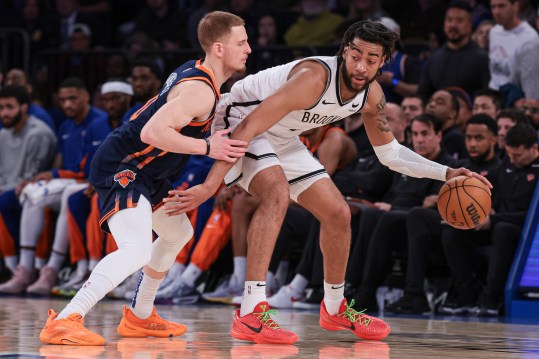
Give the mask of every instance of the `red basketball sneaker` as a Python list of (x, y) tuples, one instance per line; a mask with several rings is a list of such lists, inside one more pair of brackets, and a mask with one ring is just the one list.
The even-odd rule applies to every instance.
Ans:
[(268, 302), (261, 302), (255, 307), (254, 312), (240, 318), (240, 309), (236, 310), (235, 313), (232, 329), (230, 333), (232, 337), (237, 339), (251, 341), (258, 344), (293, 344), (298, 340), (298, 336), (294, 333), (281, 328), (270, 316), (271, 314), (275, 315), (278, 311), (270, 308)]
[(381, 340), (388, 336), (390, 332), (390, 326), (382, 320), (367, 315), (357, 311), (352, 308), (354, 304), (354, 300), (352, 300), (349, 306), (345, 298), (343, 300), (339, 310), (339, 314), (331, 315), (327, 312), (324, 301), (322, 301), (320, 309), (320, 326), (325, 329), (334, 331), (343, 330), (350, 330), (359, 338), (369, 340)]

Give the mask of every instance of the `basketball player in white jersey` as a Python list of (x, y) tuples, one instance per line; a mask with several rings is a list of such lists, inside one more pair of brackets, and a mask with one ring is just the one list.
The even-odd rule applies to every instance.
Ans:
[(260, 204), (253, 217), (248, 232), (248, 248), (246, 281), (241, 309), (236, 311), (231, 334), (234, 338), (261, 343), (292, 344), (298, 339), (297, 335), (280, 327), (270, 316), (273, 312), (266, 301), (265, 290), (265, 278), (272, 253), (290, 198), (314, 214), (321, 223), (320, 245), (324, 256), (324, 298), (320, 310), (320, 325), (327, 330), (349, 330), (361, 339), (380, 340), (389, 335), (390, 327), (383, 321), (354, 310), (344, 297), (344, 279), (350, 244), (350, 209), (321, 165), (300, 142), (297, 137), (302, 131), (334, 122), (360, 111), (370, 140), (380, 161), (392, 169), (414, 177), (426, 177), (443, 181), (459, 175), (477, 176), (490, 187), (490, 183), (479, 175), (463, 168), (454, 169), (429, 161), (400, 145), (393, 137), (385, 113), (385, 97), (375, 78), (383, 65), (391, 59), (391, 50), (397, 38), (396, 34), (378, 22), (362, 21), (352, 25), (346, 32), (337, 56), (308, 58), (272, 68), (247, 77), (233, 86), (229, 95), (219, 103), (213, 130), (231, 127), (233, 134), (231, 138), (250, 142), (246, 155), (235, 164), (217, 161), (203, 184), (185, 191), (171, 191), (179, 197), (166, 200), (165, 208), (169, 215), (179, 214), (198, 206), (216, 191), (224, 178), (228, 185), (239, 184), (259, 200)]

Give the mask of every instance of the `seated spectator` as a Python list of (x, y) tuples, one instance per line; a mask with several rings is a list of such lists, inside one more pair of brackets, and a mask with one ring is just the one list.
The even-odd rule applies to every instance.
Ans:
[[(523, 113), (531, 119), (531, 124), (539, 131), (539, 98), (523, 98), (515, 101), (515, 108)], [(538, 55), (539, 57), (539, 52)]]
[[(505, 139), (508, 159), (504, 160), (499, 172), (498, 182), (494, 195), (492, 212), (480, 226), (471, 231), (463, 231), (452, 228), (445, 228), (442, 234), (442, 244), (455, 282), (455, 290), (441, 308), (442, 312), (455, 314), (476, 313), (487, 316), (499, 316), (503, 310), (503, 291), (507, 277), (536, 185), (539, 174), (539, 155), (536, 130), (530, 124), (517, 124), (507, 132)], [(481, 292), (483, 279), (479, 277), (474, 268), (476, 263), (473, 255), (474, 247), (490, 245), (486, 283)]]
[(161, 48), (171, 50), (188, 47), (186, 21), (187, 23), (187, 13), (178, 7), (176, 2), (165, 0), (146, 0), (145, 5), (140, 11), (135, 21), (135, 31), (145, 33), (160, 44)]
[[(9, 71), (6, 75), (4, 86), (13, 85), (22, 86), (26, 88), (31, 97), (34, 89), (29, 80), (27, 75), (24, 71), (20, 69), (14, 68)], [(37, 103), (31, 99), (28, 110), (29, 115), (31, 115), (43, 121), (54, 131), (56, 130), (56, 125), (52, 118), (46, 110)]]
[(68, 49), (78, 51), (90, 50), (92, 47), (92, 34), (91, 30), (89, 26), (83, 23), (76, 23), (70, 28), (69, 33), (69, 40)]
[(514, 126), (518, 123), (530, 123), (529, 118), (523, 113), (517, 110), (509, 110), (501, 110), (496, 119), (498, 128), (497, 143), (497, 148), (498, 156), (503, 159), (506, 155), (505, 146), (505, 137), (508, 131)]
[(472, 40), (482, 49), (488, 52), (489, 50), (489, 33), (494, 24), (493, 20), (483, 20), (476, 28), (472, 35)]
[[(437, 298), (433, 298), (429, 303), (425, 294), (425, 280), (427, 276), (427, 270), (434, 257), (438, 267), (446, 265), (440, 238), (443, 230), (447, 225), (442, 224), (442, 219), (437, 209), (433, 208), (416, 207), (411, 210), (407, 217), (407, 232), (408, 236), (407, 257), (407, 263), (404, 296), (396, 302), (385, 308), (389, 312), (400, 314), (419, 314), (430, 313), (435, 307)], [(466, 146), (469, 157), (458, 162), (457, 166), (465, 167), (486, 177), (495, 186), (499, 167), (501, 162), (495, 153), (497, 126), (494, 119), (484, 114), (471, 116), (466, 125)]]
[(327, 8), (327, 2), (324, 0), (302, 0), (301, 5), (302, 13), (294, 24), (292, 24), (284, 34), (285, 43), (289, 46), (326, 46), (333, 45), (337, 40), (336, 30), (344, 19), (339, 15), (329, 12)]
[[(84, 155), (84, 177), (88, 178), (90, 163), (99, 146), (114, 129), (120, 126), (122, 117), (127, 110), (133, 93), (131, 85), (121, 81), (111, 81), (104, 84), (101, 88), (101, 93), (107, 117), (96, 118), (86, 127)], [(58, 219), (53, 244), (54, 253), (66, 253), (70, 247), (70, 253), (83, 252), (84, 244), (70, 241), (69, 233), (74, 231), (69, 229), (69, 217), (73, 218), (74, 212), (69, 212), (69, 205), (70, 197), (84, 191), (88, 195), (82, 197), (81, 207), (90, 208), (90, 202), (93, 192), (93, 188), (88, 188), (88, 183), (84, 182), (67, 187), (62, 195), (68, 199), (60, 210), (60, 215)], [(39, 295), (50, 295), (52, 287), (56, 284), (57, 275), (63, 264), (57, 260), (54, 254), (40, 272), (39, 279), (27, 288), (27, 293)], [(86, 259), (71, 255), (71, 263), (77, 266), (74, 277), (69, 280), (67, 284), (71, 286), (76, 283), (82, 285), (88, 273), (88, 263)], [(83, 212), (83, 218), (78, 221), (85, 221), (89, 214)]]
[(404, 97), (400, 105), (403, 112), (406, 127), (409, 126), (413, 118), (423, 113), (425, 108), (425, 104), (424, 103), (423, 98), (418, 95), (413, 96), (408, 96)]
[(465, 131), (466, 125), (467, 120), (472, 116), (472, 100), (467, 92), (463, 89), (457, 86), (449, 86), (451, 87), (444, 88), (455, 97), (459, 103), (459, 110), (458, 115), (456, 120), (456, 124), (457, 128), (463, 132)]
[[(255, 65), (257, 70), (261, 70), (282, 64), (292, 60), (292, 53), (289, 51), (278, 50), (273, 47), (285, 44), (281, 33), (278, 28), (277, 22), (274, 16), (270, 14), (265, 15), (261, 16), (258, 22), (258, 28), (255, 46), (259, 47), (257, 52), (256, 50), (254, 54), (256, 63)], [(263, 49), (268, 47), (270, 49)]]
[(153, 97), (158, 94), (162, 84), (162, 71), (154, 60), (141, 58), (135, 61), (131, 69), (131, 82), (134, 94), (133, 99), (135, 103), (126, 113), (121, 122), (127, 122), (133, 114), (137, 111), (148, 101)]
[(38, 173), (50, 167), (56, 150), (56, 135), (44, 123), (28, 113), (30, 101), (30, 96), (24, 87), (11, 85), (0, 89), (0, 116), (3, 126), (0, 130), (0, 253), (4, 260), (6, 266), (12, 273), (16, 272), (18, 257), (17, 245), (19, 228), (15, 228), (15, 223), (20, 215), (21, 209), (17, 197), (26, 183)]
[(502, 107), (502, 101), (501, 94), (497, 91), (490, 89), (483, 89), (475, 92), (474, 97), (472, 113), (475, 115), (483, 113), (489, 116), (495, 120)]
[[(378, 83), (382, 86), (387, 102), (400, 103), (404, 96), (411, 96), (416, 94), (421, 71), (419, 61), (415, 58), (404, 53), (402, 47), (401, 42), (397, 42), (392, 54), (393, 61), (383, 66), (381, 74), (377, 78)], [(385, 25), (390, 30), (400, 35), (400, 26), (392, 19), (388, 17), (383, 17), (378, 21)]]
[(442, 147), (455, 159), (466, 157), (466, 152), (463, 133), (460, 131), (456, 125), (456, 121), (460, 107), (458, 100), (448, 90), (439, 90), (432, 95), (427, 104), (425, 111), (428, 114), (432, 114), (441, 119), (443, 124), (442, 127), (443, 134), (442, 141)]
[[(91, 122), (107, 116), (103, 111), (94, 108), (89, 105), (89, 95), (84, 83), (79, 78), (68, 78), (61, 83), (58, 93), (62, 109), (69, 120), (63, 122), (58, 133), (58, 153), (55, 160), (55, 168), (48, 171), (41, 172), (32, 178), (32, 184), (27, 184), (22, 190), (22, 209), (21, 216), (15, 220), (20, 222), (20, 240), (21, 252), (20, 263), (13, 277), (7, 282), (0, 286), (0, 293), (8, 293), (12, 294), (23, 293), (35, 280), (36, 245), (44, 226), (44, 208), (50, 208), (61, 212), (56, 227), (56, 236), (66, 236), (61, 232), (66, 230), (65, 224), (67, 220), (67, 202), (68, 196), (63, 193), (73, 186), (80, 187), (79, 181), (84, 180), (83, 163), (85, 137), (87, 129)], [(51, 259), (58, 269), (64, 261), (67, 253), (53, 250)], [(50, 267), (43, 267), (48, 272)], [(17, 226), (16, 222), (10, 225)]]

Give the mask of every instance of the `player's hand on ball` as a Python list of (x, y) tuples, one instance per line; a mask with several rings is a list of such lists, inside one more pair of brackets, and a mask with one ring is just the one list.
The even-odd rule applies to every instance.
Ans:
[(476, 178), (480, 180), (487, 186), (489, 190), (493, 188), (493, 187), (489, 180), (483, 176), (475, 172), (473, 172), (468, 169), (462, 167), (460, 168), (455, 168), (457, 169), (449, 168), (448, 167), (448, 171), (446, 180), (457, 177), (463, 175)]
[(202, 185), (198, 185), (185, 190), (172, 190), (168, 193), (173, 197), (168, 197), (163, 199), (165, 209), (167, 216), (173, 216), (188, 212), (198, 207), (210, 197), (214, 192), (210, 191)]
[(217, 131), (208, 139), (210, 144), (210, 152), (208, 156), (215, 159), (230, 162), (236, 162), (238, 158), (242, 157), (247, 150), (247, 142), (239, 140), (228, 139), (228, 135), (230, 128), (229, 129)]

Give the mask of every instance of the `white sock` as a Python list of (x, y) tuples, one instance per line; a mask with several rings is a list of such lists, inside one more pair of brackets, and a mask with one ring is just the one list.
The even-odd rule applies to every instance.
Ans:
[(79, 260), (76, 264), (76, 270), (77, 276), (85, 276), (88, 271), (88, 260), (84, 259), (83, 260)]
[(155, 296), (158, 290), (160, 285), (164, 278), (157, 279), (153, 278), (146, 274), (142, 271), (132, 302), (131, 307), (132, 312), (139, 318), (144, 319), (148, 318), (151, 314), (153, 310)]
[(107, 293), (113, 289), (115, 285), (104, 275), (93, 273), (88, 280), (64, 309), (60, 313), (57, 318), (58, 319), (66, 318), (68, 316), (73, 313), (79, 313), (84, 317), (95, 304), (104, 297)]
[(88, 269), (89, 271), (93, 271), (93, 270), (96, 266), (99, 263), (100, 259), (90, 259), (89, 262)]
[(299, 274), (296, 274), (290, 284), (290, 287), (296, 292), (300, 294), (304, 292), (308, 285), (309, 281), (303, 276)]
[(236, 256), (233, 258), (234, 262), (234, 270), (232, 276), (236, 278), (236, 283), (241, 283), (245, 282), (246, 268), (246, 257), (244, 256)]
[[(44, 267), (47, 262), (48, 261), (44, 258), (36, 257), (35, 260), (34, 265), (36, 269), (40, 269)], [(28, 267), (31, 269), (32, 269), (32, 267)]]
[(267, 300), (265, 291), (266, 287), (266, 282), (262, 281), (246, 281), (245, 284), (242, 303), (241, 302), (240, 316), (244, 316), (252, 313), (255, 308), (260, 302), (264, 302)]
[(8, 257), (4, 257), (4, 263), (7, 268), (13, 273), (14, 273), (18, 264), (18, 256), (6, 256)]
[(47, 266), (49, 266), (53, 268), (58, 271), (60, 270), (62, 266), (65, 261), (65, 254), (57, 252), (53, 250), (50, 258), (47, 264)]
[(324, 281), (324, 303), (328, 314), (333, 315), (339, 314), (339, 310), (342, 302), (344, 298), (344, 287), (345, 283), (337, 284), (330, 284)]
[(174, 263), (167, 274), (168, 275), (179, 276), (182, 274), (186, 267), (182, 264), (178, 262), (174, 262)]
[(30, 270), (34, 269), (36, 260), (35, 257), (35, 248), (21, 248), (20, 263), (20, 265)]
[(198, 279), (202, 272), (200, 268), (199, 268), (195, 265), (191, 263), (185, 268), (185, 269), (181, 275), (181, 280), (189, 286), (194, 288), (196, 280)]

